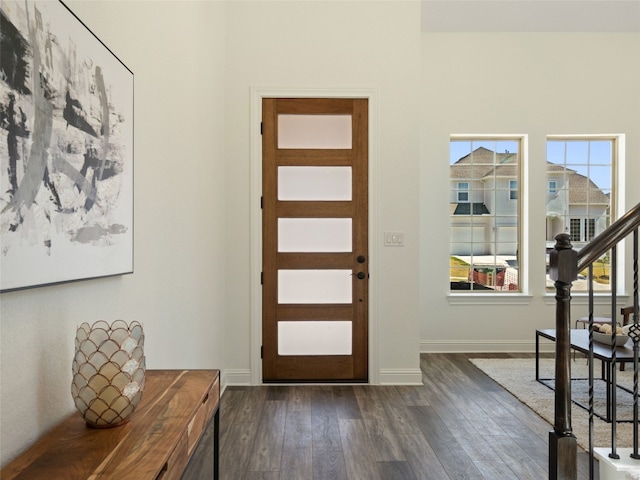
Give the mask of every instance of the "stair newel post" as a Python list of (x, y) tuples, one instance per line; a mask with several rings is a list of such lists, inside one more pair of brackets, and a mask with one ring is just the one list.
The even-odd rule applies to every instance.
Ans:
[(571, 408), (570, 327), (571, 323), (570, 306), (572, 282), (577, 279), (577, 253), (573, 248), (568, 234), (563, 233), (555, 236), (556, 244), (550, 255), (550, 277), (554, 282), (556, 289), (556, 302), (555, 383), (555, 406), (554, 429), (549, 435), (549, 480), (577, 480), (577, 441), (571, 427)]

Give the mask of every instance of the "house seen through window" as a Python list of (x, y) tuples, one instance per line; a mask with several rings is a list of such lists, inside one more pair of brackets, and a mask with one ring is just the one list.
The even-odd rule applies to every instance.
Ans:
[[(548, 137), (547, 142), (547, 181), (548, 185), (546, 203), (546, 247), (548, 253), (555, 244), (555, 237), (561, 233), (569, 233), (574, 249), (579, 250), (609, 226), (613, 213), (613, 173), (616, 155), (616, 147), (615, 138), (588, 137)], [(609, 253), (594, 263), (594, 290), (610, 290), (609, 273)], [(586, 291), (588, 287), (586, 279), (588, 272), (583, 270), (572, 286), (572, 291)], [(549, 290), (555, 288), (547, 273), (546, 285)]]
[(450, 143), (450, 285), (451, 291), (468, 290), (475, 292), (519, 292), (521, 283), (518, 258), (520, 237), (521, 159), (521, 138), (451, 138)]

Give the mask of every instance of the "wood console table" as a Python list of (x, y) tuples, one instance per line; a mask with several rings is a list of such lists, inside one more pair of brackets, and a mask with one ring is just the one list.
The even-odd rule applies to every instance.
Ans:
[(171, 480), (180, 478), (210, 419), (214, 416), (214, 479), (218, 480), (219, 424), (219, 403), (220, 393), (219, 370), (147, 370), (146, 382), (142, 400), (128, 423), (118, 427), (103, 429), (88, 428), (79, 413), (71, 415), (0, 472), (0, 477), (4, 480), (50, 479), (79, 480), (148, 480)]

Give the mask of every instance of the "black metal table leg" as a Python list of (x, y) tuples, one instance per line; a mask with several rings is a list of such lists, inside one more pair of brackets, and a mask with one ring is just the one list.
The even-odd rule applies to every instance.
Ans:
[(220, 408), (218, 407), (214, 415), (214, 441), (215, 443), (213, 453), (213, 480), (219, 480), (219, 452), (220, 448), (219, 437), (219, 432)]

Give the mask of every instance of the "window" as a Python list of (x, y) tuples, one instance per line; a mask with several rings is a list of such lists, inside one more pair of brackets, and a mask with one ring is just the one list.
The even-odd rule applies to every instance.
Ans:
[(467, 182), (458, 182), (458, 195), (457, 193), (458, 198), (458, 202), (464, 203), (468, 203), (469, 201), (469, 183)]
[(574, 241), (578, 240), (579, 241), (581, 237), (581, 219), (570, 219), (570, 235), (572, 240)]
[(479, 293), (504, 292), (519, 292), (521, 283), (519, 275), (520, 210), (521, 160), (521, 138), (463, 138), (455, 136), (450, 139), (450, 291), (468, 290)]
[[(615, 138), (594, 136), (578, 136), (574, 137), (548, 137), (547, 142), (547, 180), (548, 190), (546, 210), (547, 223), (546, 244), (547, 251), (555, 246), (555, 236), (561, 233), (569, 233), (574, 249), (579, 250), (610, 225), (612, 216), (614, 188), (613, 176), (616, 160), (617, 147)], [(608, 254), (596, 262), (594, 287), (598, 290), (610, 290)], [(572, 291), (587, 291), (586, 272), (579, 272), (579, 277), (572, 287)], [(553, 290), (553, 283), (547, 275), (547, 287)]]
[(586, 237), (586, 241), (591, 241), (595, 236), (595, 219), (585, 219), (585, 229), (587, 234)]
[(586, 218), (582, 219), (571, 218), (570, 221), (570, 234), (572, 242), (587, 242), (591, 240), (595, 237), (595, 226), (596, 224), (595, 219), (588, 219)]

